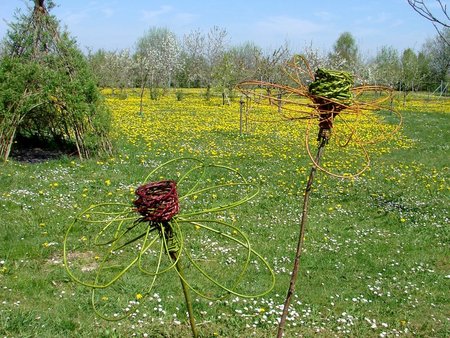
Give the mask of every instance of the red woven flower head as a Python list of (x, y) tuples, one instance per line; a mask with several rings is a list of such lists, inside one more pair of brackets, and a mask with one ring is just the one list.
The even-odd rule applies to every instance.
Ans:
[(170, 221), (174, 215), (178, 213), (179, 209), (178, 196), (176, 188), (176, 182), (172, 180), (163, 180), (165, 181), (151, 182), (143, 185), (137, 188), (135, 192), (138, 198), (133, 202), (136, 207), (136, 211), (140, 213), (143, 217), (141, 220), (153, 222), (163, 222)]

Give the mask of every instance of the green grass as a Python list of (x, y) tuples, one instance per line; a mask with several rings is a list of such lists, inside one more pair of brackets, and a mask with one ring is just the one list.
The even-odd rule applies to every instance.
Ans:
[[(389, 152), (373, 152), (371, 170), (357, 179), (346, 181), (319, 173), (311, 199), (311, 207), (298, 284), (285, 337), (311, 336), (326, 337), (379, 337), (386, 336), (449, 337), (449, 291), (450, 287), (448, 153), (450, 122), (448, 113), (427, 112), (427, 105), (403, 112), (405, 121), (400, 142), (391, 142)], [(19, 163), (12, 160), (0, 167), (0, 337), (184, 337), (191, 335), (185, 313), (179, 280), (173, 271), (160, 277), (150, 298), (131, 317), (120, 322), (108, 322), (96, 317), (91, 307), (89, 290), (71, 281), (62, 265), (62, 244), (65, 231), (76, 215), (93, 203), (131, 200), (130, 189), (138, 185), (152, 167), (181, 154), (164, 152), (156, 143), (150, 148), (118, 140), (118, 150), (112, 159), (80, 161), (68, 158), (36, 164)], [(240, 137), (237, 124), (235, 133), (213, 129), (204, 137), (196, 137), (192, 147), (208, 149), (212, 138), (217, 146), (223, 144), (227, 152), (226, 160), (213, 158), (223, 164), (229, 165), (261, 183), (261, 193), (249, 204), (241, 206), (236, 212), (239, 227), (250, 235), (253, 247), (267, 259), (276, 273), (277, 281), (273, 291), (260, 299), (243, 299), (232, 296), (224, 300), (211, 302), (194, 296), (194, 307), (201, 337), (274, 337), (288, 283), (297, 238), (301, 195), (310, 165), (301, 147), (283, 148), (278, 157), (264, 158), (244, 145), (267, 142), (262, 135), (250, 134)], [(255, 271), (248, 283), (258, 283), (259, 276)], [(279, 136), (275, 131), (265, 137), (272, 139)], [(141, 278), (135, 283), (146, 283)]]

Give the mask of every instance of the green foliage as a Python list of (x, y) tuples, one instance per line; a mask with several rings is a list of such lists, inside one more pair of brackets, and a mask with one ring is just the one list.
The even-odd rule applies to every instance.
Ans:
[(386, 85), (390, 86), (395, 87), (399, 80), (400, 79), (401, 69), (400, 61), (398, 51), (394, 47), (390, 46), (383, 46), (377, 54), (375, 58), (375, 65), (374, 69), (380, 84)]
[(108, 137), (110, 122), (109, 112), (103, 102), (95, 81), (84, 56), (78, 49), (75, 42), (65, 33), (59, 34), (57, 20), (44, 9), (35, 8), (29, 15), (19, 16), (16, 23), (11, 25), (5, 45), (5, 55), (0, 61), (0, 75), (2, 92), (0, 96), (0, 126), (2, 133), (0, 140), (0, 156), (7, 160), (14, 140), (17, 135), (27, 138), (37, 139), (43, 143), (51, 144), (60, 149), (66, 147), (75, 148), (80, 158), (87, 158), (93, 155), (110, 152), (111, 146)]
[(153, 100), (158, 100), (160, 98), (161, 94), (162, 94), (160, 89), (156, 87), (151, 87), (150, 90), (150, 99)]
[(432, 76), (436, 82), (445, 81), (449, 81), (450, 77), (450, 43), (449, 45), (450, 37), (450, 27), (446, 27), (442, 30), (441, 34), (432, 39), (428, 40), (425, 44), (426, 51), (429, 57), (430, 65), (430, 71)]
[(347, 70), (352, 70), (357, 65), (359, 56), (358, 55), (358, 48), (355, 40), (353, 36), (350, 32), (343, 32), (339, 37), (333, 47), (333, 51), (330, 55), (330, 59), (336, 64), (340, 64), (339, 68)]
[(182, 90), (178, 89), (180, 90), (176, 90), (175, 93), (177, 101), (182, 101), (185, 96), (185, 94)]
[(28, 112), (33, 109), (38, 109), (43, 103), (38, 93), (40, 89), (43, 76), (42, 70), (33, 62), (21, 62), (17, 59), (5, 57), (0, 62), (0, 157), (7, 159), (14, 139), (19, 126), (27, 116)]

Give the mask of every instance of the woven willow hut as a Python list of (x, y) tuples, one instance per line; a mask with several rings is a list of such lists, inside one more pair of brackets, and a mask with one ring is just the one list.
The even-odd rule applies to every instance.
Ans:
[(58, 150), (75, 153), (81, 158), (86, 158), (111, 151), (111, 145), (108, 137), (110, 126), (110, 114), (103, 101), (92, 73), (84, 56), (68, 33), (60, 30), (58, 20), (48, 12), (55, 5), (49, 0), (47, 8), (43, 0), (35, 0), (26, 15), (17, 11), (15, 22), (9, 24), (9, 29), (3, 43), (0, 58), (0, 158), (7, 160), (13, 147), (18, 143), (35, 143), (44, 144)]

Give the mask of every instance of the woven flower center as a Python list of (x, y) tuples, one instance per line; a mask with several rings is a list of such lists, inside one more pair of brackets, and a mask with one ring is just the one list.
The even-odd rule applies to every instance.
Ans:
[(135, 191), (137, 198), (133, 203), (136, 207), (136, 211), (142, 215), (142, 220), (152, 222), (166, 222), (171, 220), (179, 211), (179, 207), (178, 196), (176, 188), (176, 182), (171, 180), (163, 180), (165, 181), (150, 182), (139, 187)]
[(320, 112), (319, 125), (321, 129), (331, 129), (334, 117), (341, 111), (349, 106), (353, 104), (353, 99), (351, 89), (353, 85), (353, 78), (351, 74), (346, 72), (335, 71), (319, 68), (315, 74), (315, 79), (308, 87), (309, 92), (313, 95), (312, 100), (318, 105), (317, 108)]

